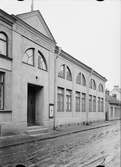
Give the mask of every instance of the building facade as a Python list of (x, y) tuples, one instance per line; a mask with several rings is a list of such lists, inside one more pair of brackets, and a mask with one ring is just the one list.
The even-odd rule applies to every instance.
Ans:
[(110, 93), (112, 96), (116, 96), (117, 100), (120, 100), (121, 102), (121, 88), (117, 85), (115, 85), (111, 91)]
[(105, 119), (105, 85), (106, 79), (91, 68), (87, 66), (59, 48), (56, 44), (56, 42), (48, 27), (39, 11), (35, 11), (18, 15), (10, 15), (0, 9), (0, 124), (2, 131), (2, 133), (10, 131), (21, 131), (26, 130), (28, 126), (45, 126), (49, 128), (52, 128), (62, 124), (96, 121)]
[(121, 101), (117, 99), (117, 97), (112, 95), (111, 96), (109, 91), (106, 91), (105, 100), (105, 106), (106, 104), (105, 109), (106, 120), (116, 120), (121, 119)]

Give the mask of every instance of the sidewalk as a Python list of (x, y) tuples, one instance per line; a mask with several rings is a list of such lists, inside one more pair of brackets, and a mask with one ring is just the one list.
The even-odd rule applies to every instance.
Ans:
[(55, 129), (57, 130), (49, 130), (48, 133), (40, 133), (39, 135), (35, 136), (28, 135), (23, 133), (23, 134), (11, 136), (1, 136), (0, 139), (0, 148), (11, 146), (23, 144), (42, 140), (46, 140), (56, 138), (61, 136), (68, 135), (74, 133), (82, 132), (84, 131), (93, 129), (103, 127), (109, 126), (113, 123), (110, 121), (106, 122), (98, 122), (92, 123), (89, 125), (77, 125), (69, 126), (63, 127), (65, 126), (58, 128)]

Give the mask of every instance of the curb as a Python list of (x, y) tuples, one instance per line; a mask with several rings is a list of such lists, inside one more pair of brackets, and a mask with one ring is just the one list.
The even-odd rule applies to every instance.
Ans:
[(104, 127), (111, 126), (112, 124), (108, 122), (109, 123), (105, 123), (101, 125), (97, 125), (93, 126), (93, 125), (83, 129), (77, 129), (70, 131), (62, 132), (54, 131), (55, 132), (51, 134), (47, 134), (41, 135), (40, 133), (40, 136), (35, 136), (21, 135), (14, 136), (4, 137), (0, 139), (0, 149), (2, 148), (6, 148), (6, 147), (19, 145), (33, 142), (40, 141), (48, 140), (63, 136), (70, 135), (76, 133), (87, 131), (95, 129)]

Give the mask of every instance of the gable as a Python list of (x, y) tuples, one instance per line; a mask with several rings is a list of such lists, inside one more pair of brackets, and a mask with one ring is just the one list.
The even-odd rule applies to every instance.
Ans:
[(31, 26), (46, 36), (52, 40), (55, 41), (55, 40), (47, 25), (42, 16), (40, 12), (37, 10), (38, 11), (34, 11), (27, 13), (25, 13), (17, 15), (17, 17), (18, 17)]

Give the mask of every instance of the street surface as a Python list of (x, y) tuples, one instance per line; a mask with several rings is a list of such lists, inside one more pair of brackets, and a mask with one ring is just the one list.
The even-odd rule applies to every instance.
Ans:
[[(120, 122), (118, 121), (116, 122), (112, 122), (112, 125), (104, 127), (86, 131), (75, 133), (68, 135), (63, 136), (52, 139), (42, 141), (38, 141), (31, 143), (24, 144), (19, 146), (13, 146), (16, 148), (8, 148), (4, 149), (3, 155), (7, 158), (6, 154), (9, 152), (11, 153), (11, 157), (9, 161), (9, 167), (13, 167), (16, 164), (25, 164), (26, 167), (95, 167), (99, 165), (100, 164), (105, 164), (105, 167), (120, 167), (120, 141), (121, 143), (120, 136)], [(4, 157), (4, 163), (6, 162)]]

